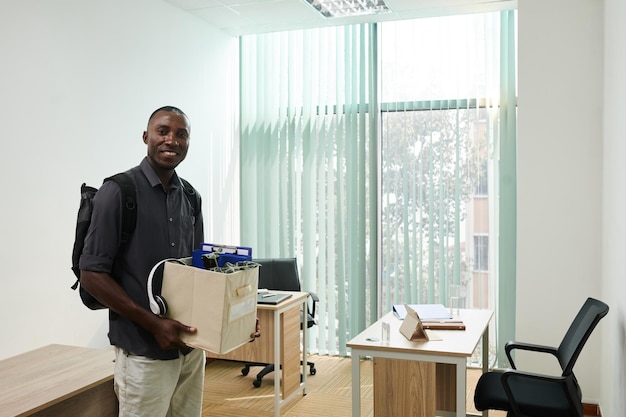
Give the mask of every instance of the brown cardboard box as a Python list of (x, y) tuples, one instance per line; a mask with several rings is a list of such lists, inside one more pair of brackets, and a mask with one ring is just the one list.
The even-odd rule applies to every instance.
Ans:
[(166, 300), (168, 307), (166, 316), (179, 321), (183, 324), (197, 328), (197, 332), (193, 334), (184, 333), (181, 337), (187, 345), (220, 354), (226, 353), (250, 341), (250, 335), (255, 332), (257, 312), (256, 307), (258, 284), (258, 267), (227, 273), (216, 272), (191, 266), (191, 258), (182, 260), (184, 265), (177, 262), (165, 262), (163, 276), (162, 297)]

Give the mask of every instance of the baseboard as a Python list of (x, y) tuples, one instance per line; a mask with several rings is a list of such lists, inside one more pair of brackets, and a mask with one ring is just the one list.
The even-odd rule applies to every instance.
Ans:
[(601, 415), (600, 408), (598, 404), (593, 404), (583, 403), (584, 416), (597, 417), (601, 417)]

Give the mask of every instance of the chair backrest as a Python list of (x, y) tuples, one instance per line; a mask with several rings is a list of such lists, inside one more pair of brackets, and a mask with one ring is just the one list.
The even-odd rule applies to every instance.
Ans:
[(599, 321), (608, 313), (609, 309), (608, 305), (598, 300), (592, 298), (588, 298), (579, 311), (566, 333), (557, 350), (558, 359), (563, 370), (563, 377), (573, 373), (573, 367), (583, 347)]
[(301, 291), (301, 287), (298, 270), (297, 262), (296, 258), (270, 258), (266, 259), (254, 259), (253, 261), (261, 264), (259, 271), (259, 288), (264, 288), (272, 290), (295, 291)]
[[(267, 258), (265, 259), (253, 259), (253, 261), (260, 264), (259, 272), (258, 287), (271, 290), (296, 291), (301, 291), (301, 287), (298, 270), (297, 262), (297, 258)], [(309, 328), (316, 324), (315, 317), (315, 304), (311, 312), (307, 304), (306, 319), (301, 315), (301, 322), (306, 322), (306, 327)]]

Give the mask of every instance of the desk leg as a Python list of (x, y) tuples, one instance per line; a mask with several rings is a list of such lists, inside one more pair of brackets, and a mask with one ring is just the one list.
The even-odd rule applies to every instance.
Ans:
[(301, 307), (303, 316), (303, 321), (301, 325), (302, 339), (302, 364), (301, 368), (302, 372), (302, 390), (303, 396), (307, 394), (306, 390), (307, 376), (307, 325), (306, 321), (307, 307), (307, 300), (306, 297)]
[(281, 400), (280, 385), (280, 381), (282, 378), (282, 371), (280, 367), (280, 355), (281, 351), (280, 336), (281, 331), (280, 322), (280, 315), (278, 312), (274, 312), (274, 369), (274, 417), (280, 417), (280, 405)]
[[(486, 329), (483, 334), (482, 339), (482, 372), (485, 373), (489, 371), (489, 325), (487, 325)], [(488, 410), (484, 410), (482, 413), (483, 417), (488, 417)]]
[(352, 411), (352, 417), (360, 417), (360, 403), (361, 399), (360, 388), (360, 358), (358, 353), (353, 350), (352, 351)]
[(466, 392), (467, 368), (466, 359), (464, 356), (456, 365), (456, 383), (457, 387), (456, 400), (456, 417), (466, 417)]

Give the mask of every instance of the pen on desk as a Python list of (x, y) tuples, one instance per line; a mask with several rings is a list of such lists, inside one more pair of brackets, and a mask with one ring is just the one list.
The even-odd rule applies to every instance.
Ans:
[(274, 296), (276, 294), (269, 293), (265, 293), (267, 294), (263, 294), (262, 297), (262, 298), (266, 298)]

